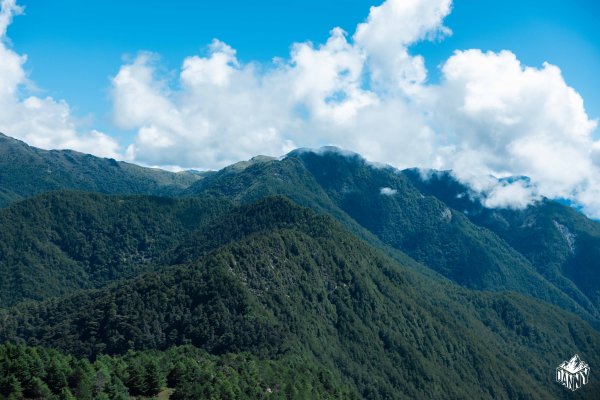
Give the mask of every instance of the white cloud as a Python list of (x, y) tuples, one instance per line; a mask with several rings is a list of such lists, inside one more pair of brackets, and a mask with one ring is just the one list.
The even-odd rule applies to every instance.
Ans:
[[(156, 55), (141, 52), (135, 60), (122, 66), (111, 82), (115, 122), (119, 128), (138, 131), (135, 140), (128, 146), (123, 157), (143, 164), (215, 169), (258, 154), (280, 155), (296, 147), (317, 147), (331, 144), (359, 152), (369, 159), (400, 167), (453, 169), (456, 177), (482, 195), (483, 203), (491, 207), (523, 207), (543, 197), (562, 197), (581, 204), (588, 214), (600, 218), (600, 143), (592, 139), (597, 123), (587, 115), (581, 96), (565, 82), (559, 68), (547, 63), (538, 68), (524, 66), (512, 52), (458, 51), (441, 66), (441, 83), (429, 84), (423, 58), (410, 52), (411, 46), (418, 41), (440, 39), (451, 33), (443, 21), (452, 9), (451, 0), (389, 0), (374, 8), (351, 36), (339, 28), (333, 28), (325, 44), (293, 43), (289, 57), (264, 64), (238, 61), (235, 49), (215, 38), (203, 54), (185, 57), (177, 74), (163, 73)], [(27, 59), (7, 47), (5, 34), (13, 16), (21, 12), (13, 1), (3, 0), (0, 21), (0, 129), (44, 148), (68, 147), (103, 155), (117, 155), (118, 144), (108, 136), (96, 131), (80, 133), (65, 101), (21, 95), (28, 78), (23, 67)], [(491, 177), (528, 176), (531, 180), (498, 180)]]
[(170, 88), (165, 80), (157, 76), (154, 57), (143, 53), (133, 62), (123, 66), (113, 80), (114, 117), (117, 125), (122, 128), (138, 128), (138, 134), (133, 144), (129, 146), (127, 153), (133, 160), (151, 165), (180, 165), (186, 167), (221, 167), (259, 153), (281, 154), (295, 147), (291, 140), (282, 136), (281, 129), (289, 120), (289, 93), (278, 92), (279, 78), (277, 74), (262, 76), (256, 72), (252, 64), (240, 66), (231, 47), (219, 42), (213, 42), (206, 57), (194, 56), (185, 59), (178, 80), (179, 91)]
[[(597, 124), (586, 115), (581, 96), (566, 84), (558, 67), (548, 64), (535, 68), (523, 66), (512, 52), (484, 53), (476, 49), (455, 53), (443, 66), (443, 83), (435, 89), (438, 93), (434, 107), (437, 115), (431, 122), (435, 130), (443, 133), (445, 142), (456, 148), (444, 162), (444, 167), (452, 169), (459, 178), (473, 187), (484, 191), (497, 200), (489, 200), (488, 205), (507, 206), (513, 198), (512, 205), (522, 207), (543, 196), (552, 198), (561, 197), (582, 202), (581, 194), (592, 189), (600, 177), (599, 165), (593, 158), (594, 141), (592, 136)], [(531, 177), (531, 184), (523, 188), (517, 184), (480, 189), (482, 177), (489, 174), (501, 177), (513, 175)], [(600, 213), (600, 199), (592, 203), (583, 204), (591, 214)]]
[[(377, 7), (372, 7), (365, 22), (358, 25), (351, 39), (339, 28), (333, 29), (326, 43), (319, 45), (307, 42), (293, 44), (289, 58), (276, 60), (269, 65), (239, 62), (234, 49), (218, 40), (213, 41), (204, 56), (195, 55), (184, 59), (177, 82), (170, 82), (157, 74), (152, 58), (143, 53), (132, 63), (123, 66), (113, 81), (115, 120), (121, 128), (138, 128), (137, 138), (127, 151), (132, 159), (153, 165), (174, 165), (216, 168), (261, 153), (278, 155), (296, 146), (313, 147), (331, 144), (359, 152), (369, 159), (402, 167), (423, 167), (454, 170), (456, 176), (482, 195), (485, 205), (496, 207), (523, 207), (544, 196), (568, 198), (583, 205), (589, 214), (600, 217), (600, 198), (595, 195), (600, 179), (600, 143), (591, 139), (597, 123), (587, 116), (580, 95), (566, 84), (558, 67), (546, 63), (540, 68), (524, 67), (511, 51), (485, 53), (479, 50), (458, 51), (443, 64), (441, 84), (428, 84), (423, 57), (410, 54), (409, 47), (418, 41), (442, 38), (452, 32), (442, 22), (451, 10), (451, 0), (389, 0)], [(530, 183), (492, 179), (511, 175), (531, 177)]]
[(359, 110), (377, 102), (374, 94), (361, 88), (362, 84), (365, 57), (361, 50), (350, 44), (347, 40), (345, 32), (339, 28), (334, 28), (329, 38), (325, 45), (315, 48), (309, 43), (294, 44), (292, 52), (291, 65), (284, 71), (285, 79), (291, 82), (295, 102), (307, 106), (316, 119), (344, 123), (352, 120)]
[(209, 47), (212, 56), (208, 58), (202, 58), (197, 56), (193, 56), (185, 59), (182, 69), (181, 76), (181, 82), (190, 87), (196, 87), (205, 84), (209, 84), (219, 86), (226, 86), (229, 82), (229, 80), (235, 69), (239, 64), (236, 58), (236, 51), (226, 44), (216, 39), (215, 38)]
[(371, 7), (367, 21), (358, 25), (354, 37), (356, 45), (364, 50), (368, 55), (368, 63), (371, 73), (371, 78), (378, 89), (383, 91), (400, 89), (410, 93), (426, 80), (427, 74), (422, 56), (411, 56), (408, 51), (408, 46), (420, 40), (440, 38), (451, 33), (450, 29), (443, 26), (443, 20), (451, 11), (451, 0), (389, 0), (377, 7)]
[(396, 194), (397, 192), (397, 190), (387, 187), (382, 187), (380, 190), (380, 194), (387, 196), (391, 196)]
[(496, 181), (486, 189), (484, 198), (482, 199), (485, 206), (491, 208), (495, 208), (499, 207), (504, 208), (512, 208), (521, 209), (535, 201), (540, 200), (540, 198), (537, 194), (526, 182), (519, 180), (512, 182)]
[[(244, 64), (237, 60), (235, 50), (216, 39), (207, 49), (207, 54), (190, 56), (184, 60), (177, 81), (169, 84), (167, 78), (158, 74), (152, 58), (143, 52), (133, 63), (123, 65), (113, 80), (114, 120), (120, 128), (139, 130), (137, 137), (126, 153), (134, 160), (152, 165), (179, 164), (186, 167), (217, 168), (259, 153), (278, 154), (299, 146), (311, 147), (334, 144), (360, 151), (372, 159), (398, 164), (399, 155), (403, 154), (404, 166), (428, 166), (434, 133), (422, 118), (423, 111), (405, 100), (404, 93), (415, 93), (423, 80), (414, 76), (426, 75), (421, 58), (409, 56), (407, 47), (415, 41), (447, 33), (441, 21), (449, 11), (449, 0), (409, 1), (396, 0), (372, 8), (369, 19), (358, 28), (352, 42), (341, 28), (333, 28), (326, 43), (318, 46), (309, 42), (292, 44), (289, 60), (275, 60), (271, 65)], [(375, 83), (373, 71), (394, 68), (401, 64), (386, 64), (384, 58), (385, 37), (392, 41), (394, 52), (404, 54), (403, 69), (392, 81), (380, 79)], [(398, 26), (403, 24), (411, 31), (406, 34)], [(388, 11), (393, 12), (392, 18), (386, 17)]]
[(94, 130), (83, 133), (79, 131), (67, 103), (61, 100), (55, 100), (50, 97), (41, 98), (23, 93), (28, 83), (24, 65), (28, 57), (16, 53), (8, 47), (7, 42), (6, 31), (14, 16), (22, 13), (24, 8), (17, 6), (15, 0), (2, 0), (0, 11), (0, 131), (11, 136), (25, 140), (29, 144), (46, 149), (57, 148), (68, 148), (101, 156), (118, 157), (118, 143), (109, 136)]
[(24, 10), (23, 7), (17, 5), (15, 0), (2, 0), (0, 3), (0, 38), (5, 39), (8, 27), (11, 23), (14, 16), (22, 14)]

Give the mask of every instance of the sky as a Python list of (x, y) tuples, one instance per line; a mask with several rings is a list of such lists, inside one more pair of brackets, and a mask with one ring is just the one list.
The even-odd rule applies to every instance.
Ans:
[[(600, 30), (595, 27), (600, 17), (600, 3), (591, 0), (499, 1), (483, 0), (291, 1), (146, 1), (141, 8), (138, 1), (0, 0), (0, 131), (42, 148), (68, 148), (146, 165), (173, 168), (215, 169), (258, 154), (281, 155), (294, 148), (335, 145), (361, 153), (370, 160), (402, 167), (453, 169), (457, 178), (471, 186), (490, 207), (523, 207), (543, 197), (564, 198), (581, 206), (588, 215), (600, 216), (600, 146), (597, 122), (600, 111)], [(489, 179), (514, 175), (531, 177), (530, 182)]]

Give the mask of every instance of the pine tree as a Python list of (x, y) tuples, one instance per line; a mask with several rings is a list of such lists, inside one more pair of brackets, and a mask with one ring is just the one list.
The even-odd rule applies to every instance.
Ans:
[(51, 355), (49, 360), (47, 361), (48, 365), (46, 368), (47, 376), (45, 380), (48, 386), (52, 391), (54, 393), (60, 393), (61, 389), (68, 386), (67, 378), (71, 372), (69, 366), (58, 358), (53, 355)]
[(25, 397), (35, 399), (50, 399), (52, 396), (52, 392), (44, 382), (38, 377), (33, 377), (27, 388), (24, 392)]
[(128, 389), (130, 394), (137, 396), (145, 394), (146, 384), (146, 372), (144, 368), (141, 364), (138, 359), (128, 359), (127, 373), (127, 377), (125, 383)]
[(16, 399), (19, 399), (23, 397), (23, 391), (22, 386), (18, 379), (13, 375), (9, 375), (4, 377), (0, 378), (0, 395), (4, 395), (10, 398), (11, 396)]
[(105, 390), (111, 400), (129, 400), (130, 396), (129, 395), (128, 390), (124, 383), (118, 378), (115, 376), (113, 376), (112, 381), (106, 386)]
[(88, 400), (93, 398), (93, 383), (95, 375), (95, 371), (91, 364), (85, 358), (84, 360), (79, 361), (73, 371), (69, 380), (70, 381), (70, 385), (73, 389), (74, 396), (79, 400)]
[(164, 376), (161, 371), (157, 361), (155, 359), (151, 359), (148, 364), (146, 368), (146, 380), (145, 395), (150, 396), (158, 394), (162, 388), (164, 384)]
[(67, 387), (63, 387), (60, 392), (60, 399), (63, 400), (76, 400), (76, 399), (69, 388)]

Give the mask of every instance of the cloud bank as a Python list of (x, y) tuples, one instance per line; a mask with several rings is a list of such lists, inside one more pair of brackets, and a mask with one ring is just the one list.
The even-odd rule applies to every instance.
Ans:
[[(202, 53), (185, 58), (176, 74), (164, 73), (157, 55), (145, 52), (122, 66), (111, 81), (114, 121), (117, 128), (137, 131), (135, 140), (124, 149), (121, 158), (149, 165), (176, 165), (189, 168), (218, 168), (258, 154), (281, 155), (294, 148), (334, 145), (360, 153), (370, 160), (387, 163), (399, 168), (410, 167), (452, 169), (456, 177), (481, 195), (486, 206), (522, 208), (543, 197), (568, 199), (582, 206), (587, 215), (600, 218), (600, 143), (592, 138), (598, 123), (587, 115), (580, 95), (564, 81), (559, 67), (547, 63), (537, 68), (523, 65), (513, 53), (507, 50), (497, 53), (471, 49), (455, 52), (441, 67), (441, 83), (430, 85), (423, 58), (410, 52), (411, 45), (423, 40), (441, 40), (452, 32), (443, 22), (452, 9), (451, 0), (388, 0), (370, 10), (366, 19), (350, 34), (339, 28), (332, 29), (326, 43), (296, 43), (291, 46), (289, 57), (266, 64), (239, 61), (234, 48), (216, 39)], [(17, 89), (26, 82), (23, 66), (25, 59), (1, 45), (0, 71), (5, 77), (0, 85), (0, 101), (16, 109), (0, 114), (1, 128), (41, 147), (69, 146), (83, 149), (91, 147), (115, 154), (119, 148), (111, 138), (98, 132), (78, 133), (66, 103), (52, 99), (20, 98)], [(0, 28), (3, 39), (11, 17), (20, 10), (12, 1), (4, 0)], [(508, 176), (528, 176), (530, 180), (497, 180)], [(23, 115), (42, 117), (35, 124)], [(45, 112), (31, 112), (33, 106)]]
[(408, 46), (420, 40), (442, 37), (451, 32), (441, 23), (450, 10), (450, 0), (403, 0), (386, 2), (379, 7), (372, 7), (367, 20), (358, 26), (353, 37), (339, 28), (333, 28), (325, 44), (298, 43), (292, 44), (289, 58), (273, 60), (272, 64), (243, 63), (237, 59), (235, 49), (215, 39), (207, 48), (205, 54), (186, 57), (175, 81), (158, 72), (157, 57), (143, 52), (132, 62), (123, 66), (113, 79), (114, 117), (116, 124), (123, 129), (138, 129), (136, 141), (127, 148), (127, 155), (132, 159), (155, 165), (178, 163), (187, 167), (220, 167), (258, 153), (278, 155), (297, 147), (314, 147), (331, 144), (357, 151), (372, 159), (398, 165), (429, 166), (432, 154), (436, 153), (436, 134), (424, 118), (424, 107), (431, 95), (426, 79), (427, 74), (422, 57), (409, 55)]
[(76, 120), (71, 114), (69, 106), (64, 100), (56, 100), (51, 97), (42, 98), (32, 95), (24, 95), (30, 85), (24, 67), (27, 57), (16, 53), (8, 47), (6, 34), (13, 17), (23, 13), (23, 8), (17, 5), (15, 0), (1, 0), (0, 5), (0, 131), (25, 141), (31, 145), (44, 148), (72, 149), (101, 156), (112, 157), (118, 157), (118, 145), (116, 141), (107, 135), (94, 130), (87, 132), (80, 132), (77, 126)]

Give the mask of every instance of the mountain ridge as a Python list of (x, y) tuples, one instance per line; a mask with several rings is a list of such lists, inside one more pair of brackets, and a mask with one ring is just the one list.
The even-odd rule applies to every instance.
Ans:
[(600, 308), (600, 264), (596, 253), (600, 245), (600, 224), (587, 218), (572, 207), (546, 199), (522, 209), (490, 209), (482, 206), (480, 202), (469, 194), (469, 189), (455, 180), (449, 172), (440, 172), (429, 175), (429, 179), (423, 179), (416, 170), (406, 170), (402, 172), (424, 191), (457, 209), (462, 211), (474, 224), (487, 228), (494, 232), (527, 258), (535, 269), (558, 287), (562, 291), (568, 294), (584, 307), (597, 315)]
[(30, 146), (23, 142), (0, 133), (0, 208), (13, 202), (42, 192), (60, 189), (85, 190), (110, 194), (135, 194), (172, 195), (185, 188), (203, 176), (187, 172), (174, 173), (163, 170), (148, 168), (112, 159), (102, 158), (70, 150), (43, 150)]
[[(186, 184), (158, 188), (156, 180), (149, 187), (147, 183), (131, 186), (121, 179), (116, 186), (105, 188), (107, 192), (115, 193), (137, 191), (174, 197), (193, 197), (201, 194), (225, 198), (236, 203), (253, 202), (270, 195), (281, 194), (315, 210), (333, 215), (359, 236), (380, 248), (386, 248), (400, 261), (412, 264), (423, 271), (427, 269), (472, 288), (498, 290), (511, 289), (558, 304), (596, 323), (600, 320), (600, 276), (590, 280), (585, 276), (597, 276), (599, 268), (593, 263), (595, 249), (600, 243), (600, 228), (592, 235), (580, 235), (573, 241), (582, 244), (586, 251), (574, 254), (582, 259), (573, 261), (565, 251), (555, 252), (557, 259), (544, 259), (542, 249), (570, 237), (573, 224), (554, 222), (563, 239), (550, 236), (533, 253), (521, 247), (523, 243), (532, 242), (531, 234), (524, 240), (516, 239), (495, 223), (486, 222), (476, 215), (501, 215), (506, 211), (486, 209), (485, 213), (480, 212), (468, 196), (445, 196), (432, 192), (415, 170), (400, 171), (390, 166), (368, 162), (359, 154), (329, 146), (319, 149), (296, 149), (280, 159), (261, 156), (210, 173), (196, 174)], [(84, 186), (84, 190), (97, 190), (96, 186), (86, 186), (85, 181), (74, 184), (75, 177), (62, 183), (53, 182), (50, 188), (41, 187), (39, 191), (54, 190), (56, 186), (69, 188)], [(121, 165), (115, 161), (99, 159), (77, 153), (81, 163), (93, 162), (94, 170), (109, 168), (106, 163)], [(3, 135), (3, 140), (30, 153), (38, 150)], [(579, 220), (578, 225), (597, 224), (572, 211), (566, 220)], [(0, 191), (14, 191), (15, 184), (8, 182)], [(25, 173), (31, 183), (35, 180), (31, 171)], [(68, 156), (71, 152), (57, 151), (56, 155)], [(0, 139), (0, 151), (7, 148)], [(464, 191), (465, 187), (456, 182), (455, 186)], [(166, 172), (171, 184), (174, 175)], [(45, 156), (54, 152), (38, 151)], [(0, 168), (0, 183), (4, 176)], [(127, 179), (139, 179), (134, 174)]]
[[(316, 153), (305, 149), (292, 152), (282, 159), (255, 164), (238, 171), (223, 170), (201, 181), (194, 183), (187, 191), (189, 195), (208, 194), (225, 197), (239, 203), (254, 201), (266, 195), (279, 194), (287, 196), (299, 204), (330, 214), (363, 238), (376, 237), (372, 243), (381, 247), (391, 246), (446, 277), (472, 288), (494, 290), (514, 290), (543, 299), (580, 314), (595, 323), (599, 316), (594, 307), (585, 309), (567, 294), (562, 292), (531, 266), (530, 261), (490, 230), (473, 223), (458, 211), (452, 211), (433, 196), (424, 196), (400, 171), (388, 166), (371, 165), (358, 154), (325, 147)], [(383, 187), (391, 187), (397, 192), (393, 197), (380, 194)]]

